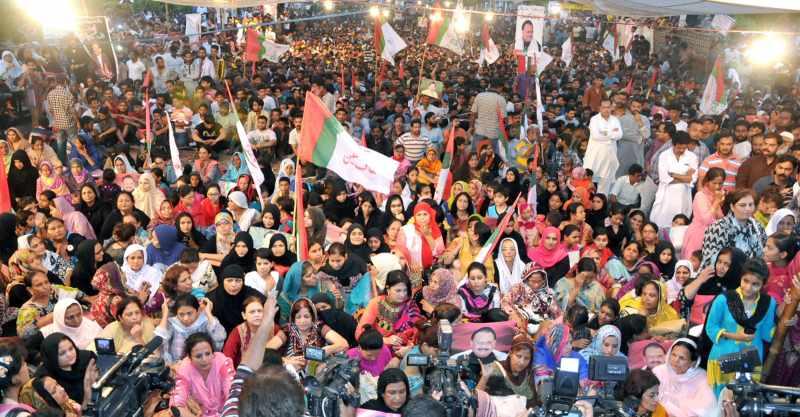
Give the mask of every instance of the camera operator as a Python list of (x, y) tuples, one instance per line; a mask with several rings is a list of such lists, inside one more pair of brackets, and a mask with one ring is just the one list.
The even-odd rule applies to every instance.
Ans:
[(632, 369), (623, 383), (617, 386), (616, 394), (617, 400), (622, 401), (625, 407), (629, 407), (635, 410), (635, 415), (639, 417), (660, 416), (665, 416), (666, 412), (662, 406), (658, 403), (660, 381), (650, 370), (636, 369)]
[(413, 347), (400, 363), (400, 367), (405, 373), (408, 378), (410, 389), (410, 396), (417, 396), (421, 391), (424, 380), (420, 366), (408, 366), (408, 357), (411, 355), (423, 355), (427, 357), (430, 362), (433, 362), (439, 354), (438, 335), (438, 324), (424, 328), (420, 333), (419, 344)]
[(403, 371), (397, 368), (390, 368), (383, 371), (380, 376), (377, 383), (377, 388), (378, 398), (370, 400), (360, 406), (363, 409), (371, 410), (388, 413), (402, 413), (410, 397), (409, 381)]

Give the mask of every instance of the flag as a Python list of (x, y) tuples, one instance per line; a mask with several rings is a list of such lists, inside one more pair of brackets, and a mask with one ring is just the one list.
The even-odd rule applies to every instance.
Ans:
[(173, 129), (171, 120), (168, 112), (166, 112), (167, 119), (168, 123), (168, 129), (169, 143), (171, 164), (172, 164), (175, 175), (178, 176), (182, 175), (183, 170), (178, 148), (176, 142)]
[(393, 159), (371, 149), (360, 146), (345, 130), (316, 95), (307, 92), (305, 100), (301, 133), (298, 148), (298, 154), (301, 160), (313, 163), (318, 166), (333, 171), (346, 181), (362, 185), (366, 190), (389, 194), (399, 163)]
[(606, 36), (603, 42), (602, 47), (610, 53), (613, 61), (619, 60), (618, 53), (619, 55), (618, 46), (618, 40), (616, 34), (609, 31)]
[[(7, 180), (6, 169), (0, 169), (0, 212), (5, 213), (10, 213), (12, 206), (11, 196)], [(4, 159), (6, 155), (4, 149), (0, 146), (0, 160)], [(35, 184), (29, 184), (32, 188)]]
[(449, 194), (452, 182), (451, 167), (454, 151), (454, 147), (455, 137), (454, 133), (455, 129), (455, 125), (453, 125), (450, 130), (449, 138), (447, 140), (442, 166), (440, 170), (435, 192), (434, 199), (438, 204), (444, 199), (449, 199)]
[(303, 198), (303, 191), (304, 193), (302, 170), (298, 161), (296, 164), (295, 173), (295, 216), (294, 225), (296, 233), (296, 252), (298, 261), (303, 261), (308, 259), (308, 245), (307, 232), (305, 226), (305, 218)]
[(499, 237), (507, 227), (510, 220), (515, 211), (518, 202), (522, 195), (520, 194), (508, 210), (499, 224), (495, 229), (488, 240), (483, 246), (476, 257), (475, 256), (474, 261), (483, 264), (488, 256), (491, 254), (498, 242)]
[(652, 73), (651, 77), (648, 81), (648, 88), (651, 89), (656, 85), (660, 70), (659, 67), (656, 66)]
[(522, 54), (517, 54), (517, 73), (520, 74), (525, 74), (527, 70), (528, 61), (528, 57)]
[(553, 57), (545, 52), (537, 52), (534, 56), (537, 72), (537, 76), (541, 74), (549, 64), (553, 61)]
[[(263, 205), (263, 200), (261, 186), (265, 179), (263, 172), (256, 158), (251, 145), (250, 140), (245, 129), (240, 120), (236, 117), (236, 130), (240, 141), (247, 166), (253, 180), (259, 198), (259, 202)], [(227, 81), (225, 83), (230, 102), (231, 112), (235, 114), (234, 99)]]
[(287, 52), (291, 47), (288, 45), (279, 44), (269, 39), (264, 35), (259, 33), (253, 29), (249, 29), (247, 33), (247, 38), (245, 54), (246, 60), (251, 62), (258, 61), (262, 59), (266, 59), (271, 62), (278, 63), (280, 56)]
[(407, 47), (406, 43), (395, 31), (388, 22), (383, 22), (382, 25), (380, 20), (376, 20), (374, 28), (374, 45), (376, 50), (376, 54), (393, 65), (395, 65), (394, 56), (399, 52)]
[(484, 23), (481, 34), (481, 39), (482, 43), (478, 60), (478, 64), (482, 64), (485, 60), (486, 65), (491, 65), (499, 59), (500, 55), (500, 51), (490, 36), (489, 31), (488, 23)]
[(463, 55), (464, 51), (464, 40), (456, 32), (452, 17), (443, 17), (439, 20), (435, 20), (431, 19), (426, 43), (448, 49), (459, 55)]
[(623, 56), (624, 62), (627, 67), (629, 67), (633, 65), (633, 58), (631, 53), (630, 50), (627, 50)]
[(401, 80), (404, 79), (405, 79), (405, 74), (404, 65), (402, 61), (398, 64), (398, 76)]
[(721, 113), (728, 107), (727, 98), (728, 92), (725, 86), (725, 74), (722, 63), (722, 59), (718, 56), (710, 74), (699, 106), (700, 111), (704, 114), (711, 114), (716, 115)]
[(632, 94), (633, 90), (633, 77), (631, 76), (625, 88), (625, 93), (629, 96)]
[(539, 78), (538, 74), (535, 80), (535, 88), (537, 103), (536, 112), (537, 122), (539, 130), (540, 135), (543, 135), (543, 110), (544, 108), (541, 93), (541, 91)]
[(567, 67), (569, 66), (573, 57), (572, 44), (571, 37), (570, 37), (562, 44), (561, 59)]
[(361, 146), (365, 147), (369, 147), (367, 145), (366, 134), (366, 130), (362, 128), (361, 142)]

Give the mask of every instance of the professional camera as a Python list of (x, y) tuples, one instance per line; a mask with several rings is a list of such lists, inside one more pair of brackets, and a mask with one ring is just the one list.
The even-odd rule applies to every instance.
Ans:
[[(162, 342), (162, 337), (155, 336), (146, 346), (137, 346), (130, 352), (121, 357), (92, 387), (91, 401), (84, 412), (84, 416), (101, 417), (143, 417), (145, 401), (148, 395), (155, 391), (165, 393), (169, 392), (174, 386), (174, 381), (170, 376), (170, 372), (163, 359), (150, 356), (158, 349)], [(168, 404), (163, 398), (155, 410), (167, 409)]]
[(800, 389), (795, 387), (789, 387), (760, 384), (753, 381), (752, 374), (761, 363), (757, 348), (748, 348), (741, 351), (719, 357), (720, 370), (724, 373), (736, 373), (735, 381), (727, 386), (733, 393), (736, 405), (741, 417), (758, 417), (766, 415), (795, 415), (800, 414)]
[(468, 386), (476, 383), (477, 379), (473, 372), (468, 368), (466, 356), (450, 362), (450, 351), (452, 344), (452, 328), (448, 320), (440, 320), (438, 326), (438, 337), (439, 353), (432, 361), (427, 355), (408, 355), (407, 360), (407, 365), (420, 367), (430, 391), (437, 391), (443, 393), (440, 401), (445, 407), (448, 417), (465, 417), (469, 414), (469, 410), (477, 408), (477, 403), (474, 397), (462, 389), (461, 384), (462, 379)]
[[(339, 413), (339, 399), (347, 406), (357, 407), (360, 402), (358, 391), (360, 368), (359, 360), (349, 358), (343, 354), (332, 356), (327, 359), (321, 349), (307, 348), (305, 357), (309, 360), (324, 362), (324, 369), (320, 370), (316, 377), (309, 376), (304, 379), (303, 383), (306, 394), (308, 411), (311, 416), (318, 417), (337, 417)], [(351, 394), (349, 390), (351, 386), (356, 391)]]

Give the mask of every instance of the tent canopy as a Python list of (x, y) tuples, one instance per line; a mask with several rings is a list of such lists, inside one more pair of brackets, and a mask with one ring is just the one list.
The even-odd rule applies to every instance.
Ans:
[(256, 7), (271, 4), (296, 2), (299, 0), (157, 0), (157, 1), (176, 5), (215, 8), (235, 8)]
[(792, 13), (800, 12), (800, 0), (653, 0), (576, 0), (580, 3), (591, 6), (595, 12), (605, 14), (620, 16), (647, 17), (689, 15), (726, 14), (730, 15), (741, 14)]

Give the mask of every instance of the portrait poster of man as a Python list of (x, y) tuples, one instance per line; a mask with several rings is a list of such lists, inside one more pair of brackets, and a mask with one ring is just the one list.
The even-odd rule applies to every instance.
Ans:
[(117, 79), (119, 77), (117, 57), (110, 34), (107, 17), (100, 16), (98, 17), (88, 17), (80, 18), (76, 34), (88, 56), (91, 63), (91, 70), (94, 76), (102, 80), (109, 81)]
[(515, 51), (526, 56), (535, 56), (535, 54), (542, 51), (544, 28), (544, 24), (545, 8), (541, 6), (527, 5), (518, 5), (515, 38)]

